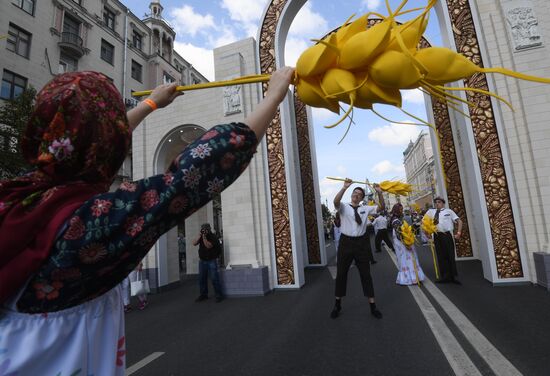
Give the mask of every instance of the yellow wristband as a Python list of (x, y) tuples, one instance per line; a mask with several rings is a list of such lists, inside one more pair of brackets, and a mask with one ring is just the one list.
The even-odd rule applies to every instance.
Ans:
[(152, 99), (148, 98), (143, 100), (143, 103), (147, 104), (153, 111), (157, 109), (158, 107), (157, 105)]

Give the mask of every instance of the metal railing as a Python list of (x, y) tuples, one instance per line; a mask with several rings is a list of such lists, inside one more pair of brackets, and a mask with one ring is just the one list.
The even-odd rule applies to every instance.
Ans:
[(81, 48), (83, 47), (83, 42), (82, 38), (78, 35), (70, 32), (62, 32), (61, 35), (61, 42), (63, 43), (72, 44), (77, 46)]

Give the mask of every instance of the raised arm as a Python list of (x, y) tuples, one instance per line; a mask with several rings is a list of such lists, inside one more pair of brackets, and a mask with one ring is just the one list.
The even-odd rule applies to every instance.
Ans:
[(379, 202), (377, 206), (377, 212), (381, 212), (385, 210), (385, 201), (383, 196), (383, 192), (379, 185), (377, 184), (373, 184), (373, 186), (378, 196)]
[(150, 113), (154, 111), (154, 105), (158, 108), (162, 108), (170, 104), (178, 96), (184, 93), (176, 91), (177, 84), (171, 84), (161, 85), (154, 89), (150, 96), (148, 98), (154, 103), (153, 107), (145, 101), (141, 101), (136, 107), (127, 112), (127, 116), (131, 131), (133, 131)]
[(278, 107), (281, 102), (287, 94), (289, 85), (294, 75), (294, 68), (284, 67), (274, 72), (269, 82), (269, 85), (265, 97), (254, 110), (244, 121), (254, 132), (256, 134), (258, 141), (260, 141), (274, 117)]

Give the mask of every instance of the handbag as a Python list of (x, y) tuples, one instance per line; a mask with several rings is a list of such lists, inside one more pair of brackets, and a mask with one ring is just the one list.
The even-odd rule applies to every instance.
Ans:
[(135, 296), (148, 294), (150, 292), (149, 283), (148, 279), (144, 278), (142, 278), (142, 273), (141, 271), (137, 273), (137, 279), (136, 281), (132, 281), (130, 286), (131, 296)]

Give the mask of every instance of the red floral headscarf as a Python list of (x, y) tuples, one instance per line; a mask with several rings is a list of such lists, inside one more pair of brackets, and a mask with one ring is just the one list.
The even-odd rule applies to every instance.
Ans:
[(24, 176), (8, 181), (0, 182), (0, 304), (15, 293), (31, 275), (37, 271), (48, 256), (59, 229), (73, 212), (92, 196), (107, 191), (129, 150), (130, 134), (124, 105), (118, 91), (105, 75), (94, 72), (79, 72), (58, 75), (38, 93), (34, 110), (22, 141), (23, 156), (36, 170)]

